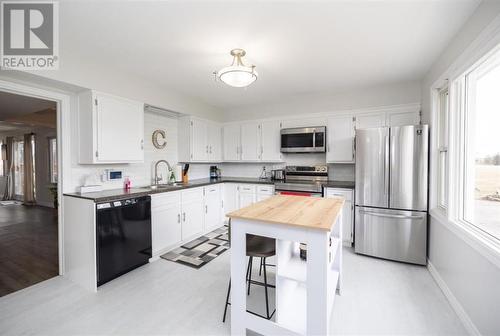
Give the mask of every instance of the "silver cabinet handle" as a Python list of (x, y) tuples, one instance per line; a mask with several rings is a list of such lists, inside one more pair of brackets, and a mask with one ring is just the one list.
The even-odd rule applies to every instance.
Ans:
[(145, 149), (144, 148), (144, 141), (145, 140), (141, 139), (141, 150)]
[(206, 146), (206, 153), (208, 153), (208, 150), (209, 146), (207, 144)]
[(360, 210), (360, 213), (363, 214), (370, 215), (378, 217), (394, 218), (407, 219), (424, 219), (424, 216), (403, 215), (386, 214), (382, 213), (377, 213), (368, 211)]
[(178, 214), (177, 218), (178, 216), (178, 223), (180, 223), (180, 214)]
[(205, 213), (208, 213), (208, 207), (209, 206), (205, 205)]
[(184, 211), (183, 216), (183, 221), (184, 223), (186, 219), (186, 215)]

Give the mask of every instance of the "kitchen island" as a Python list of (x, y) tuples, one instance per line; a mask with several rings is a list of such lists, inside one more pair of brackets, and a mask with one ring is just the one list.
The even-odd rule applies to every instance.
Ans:
[[(248, 329), (264, 335), (284, 334), (295, 335), (317, 334), (322, 335), (328, 334), (335, 293), (341, 290), (342, 262), (342, 246), (341, 242), (342, 232), (342, 208), (344, 201), (342, 197), (329, 199), (295, 196), (285, 196), (279, 195), (227, 214), (231, 221), (231, 335), (244, 335)], [(276, 239), (276, 316), (275, 321), (263, 319), (246, 311), (246, 269), (245, 265), (246, 251), (246, 234), (252, 234)], [(299, 243), (307, 244), (307, 261), (300, 259)]]

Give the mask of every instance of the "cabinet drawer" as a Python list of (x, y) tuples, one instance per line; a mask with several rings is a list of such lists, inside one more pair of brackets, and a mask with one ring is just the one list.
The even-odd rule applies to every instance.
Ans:
[(205, 189), (205, 195), (215, 194), (216, 193), (220, 191), (220, 185), (213, 185), (209, 186), (206, 186)]
[(194, 188), (182, 191), (181, 193), (182, 201), (183, 204), (187, 202), (202, 202), (203, 200), (203, 187), (197, 187), (199, 188)]
[(345, 198), (346, 202), (352, 202), (353, 198), (353, 191), (349, 189), (331, 188), (327, 188), (326, 191), (326, 197), (331, 197), (340, 196)]
[(257, 187), (257, 193), (259, 194), (268, 195), (272, 195), (274, 192), (274, 186), (272, 185), (260, 185), (258, 186)]
[(239, 187), (239, 191), (242, 193), (255, 193), (256, 191), (256, 187), (255, 185), (247, 184), (241, 184)]
[(169, 206), (173, 204), (179, 204), (180, 202), (180, 192), (176, 191), (178, 192), (168, 192), (156, 194), (151, 195), (151, 206), (153, 209), (161, 207)]

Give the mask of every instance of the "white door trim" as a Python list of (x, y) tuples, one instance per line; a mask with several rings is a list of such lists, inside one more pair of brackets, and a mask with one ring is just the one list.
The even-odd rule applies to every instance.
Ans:
[(64, 230), (63, 215), (64, 207), (62, 194), (64, 190), (68, 190), (71, 179), (70, 174), (71, 163), (70, 148), (70, 135), (71, 131), (70, 118), (70, 95), (48, 89), (44, 89), (28, 85), (4, 80), (0, 80), (0, 90), (11, 93), (53, 101), (57, 103), (57, 116), (58, 154), (58, 173), (61, 183), (58, 184), (58, 201), (59, 205), (58, 212), (58, 243), (59, 265), (59, 275), (64, 275)]

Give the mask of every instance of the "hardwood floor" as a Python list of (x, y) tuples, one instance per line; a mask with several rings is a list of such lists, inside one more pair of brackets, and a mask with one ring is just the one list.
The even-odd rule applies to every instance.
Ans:
[(58, 257), (58, 233), (57, 220), (54, 209), (36, 206), (11, 205), (5, 206), (0, 206), (0, 297), (51, 278), (57, 276), (59, 272)]

